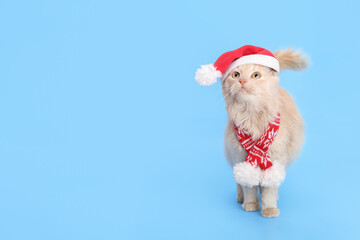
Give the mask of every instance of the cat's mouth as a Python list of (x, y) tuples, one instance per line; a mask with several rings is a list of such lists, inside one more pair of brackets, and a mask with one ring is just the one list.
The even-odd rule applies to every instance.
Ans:
[(237, 93), (242, 97), (253, 95), (255, 94), (254, 90), (250, 87), (241, 86), (243, 87), (239, 88)]
[(241, 93), (249, 93), (249, 92), (245, 87), (241, 87), (239, 91)]

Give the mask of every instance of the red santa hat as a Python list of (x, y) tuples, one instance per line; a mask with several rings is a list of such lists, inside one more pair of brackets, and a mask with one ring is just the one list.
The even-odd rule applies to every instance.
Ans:
[(257, 64), (265, 66), (271, 68), (279, 73), (280, 69), (279, 63), (278, 61), (271, 52), (263, 48), (250, 45), (245, 45), (235, 50), (227, 52), (221, 55), (217, 60), (214, 65), (210, 64), (206, 65), (202, 65), (200, 69), (198, 69), (195, 76), (195, 80), (201, 85), (209, 86), (217, 82), (217, 78), (221, 78), (221, 81), (225, 80), (232, 70), (237, 67), (241, 65), (248, 64)]

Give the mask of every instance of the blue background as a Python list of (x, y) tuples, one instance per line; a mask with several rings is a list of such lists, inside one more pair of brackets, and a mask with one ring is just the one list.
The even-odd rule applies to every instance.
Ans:
[[(0, 239), (243, 239), (359, 239), (360, 234), (358, 217), (360, 213), (359, 200), (359, 107), (360, 3), (355, 1), (298, 1), (189, 1), (1, 1), (0, 9)], [(292, 94), (306, 122), (306, 143), (299, 159), (289, 170), (286, 180), (280, 189), (280, 217), (275, 219), (263, 219), (258, 212), (246, 213), (235, 200), (236, 187), (231, 170), (224, 157), (223, 138), (226, 116), (219, 83), (209, 87), (200, 87), (194, 80), (194, 73), (201, 64), (213, 63), (224, 52), (247, 44), (256, 45), (274, 50), (291, 46), (302, 49), (310, 56), (312, 64), (306, 72), (281, 72), (281, 85)]]

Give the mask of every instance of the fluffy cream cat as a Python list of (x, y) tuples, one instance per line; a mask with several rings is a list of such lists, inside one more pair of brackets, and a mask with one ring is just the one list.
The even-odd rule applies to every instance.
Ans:
[[(235, 123), (239, 128), (246, 129), (251, 135), (253, 139), (258, 139), (264, 132), (278, 111), (281, 113), (281, 122), (278, 133), (268, 151), (272, 163), (281, 165), (285, 169), (294, 161), (300, 150), (304, 139), (304, 122), (294, 102), (288, 92), (278, 86), (279, 80), (278, 73), (271, 68), (255, 64), (244, 64), (233, 69), (227, 77), (222, 82), (222, 89), (228, 115), (228, 120), (225, 132), (225, 152), (229, 163), (233, 166), (244, 161), (247, 154), (237, 139), (233, 124)], [(256, 211), (260, 209), (258, 190), (260, 187), (261, 205), (261, 214), (265, 217), (275, 217), (279, 215), (279, 209), (277, 208), (278, 192), (278, 187), (249, 186), (242, 186), (237, 184), (237, 201), (243, 203), (242, 206), (245, 211)], [(301, 53), (290, 49), (275, 52), (274, 55), (279, 62), (281, 70), (289, 69), (298, 70), (306, 68), (307, 62)]]

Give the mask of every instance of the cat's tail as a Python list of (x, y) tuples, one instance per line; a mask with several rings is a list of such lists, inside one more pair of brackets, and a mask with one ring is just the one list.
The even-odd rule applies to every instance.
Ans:
[(301, 51), (292, 49), (293, 48), (289, 48), (284, 50), (279, 50), (274, 53), (274, 56), (278, 59), (280, 66), (281, 71), (289, 69), (290, 70), (295, 70), (299, 71), (303, 70), (307, 68), (309, 64), (308, 59)]

